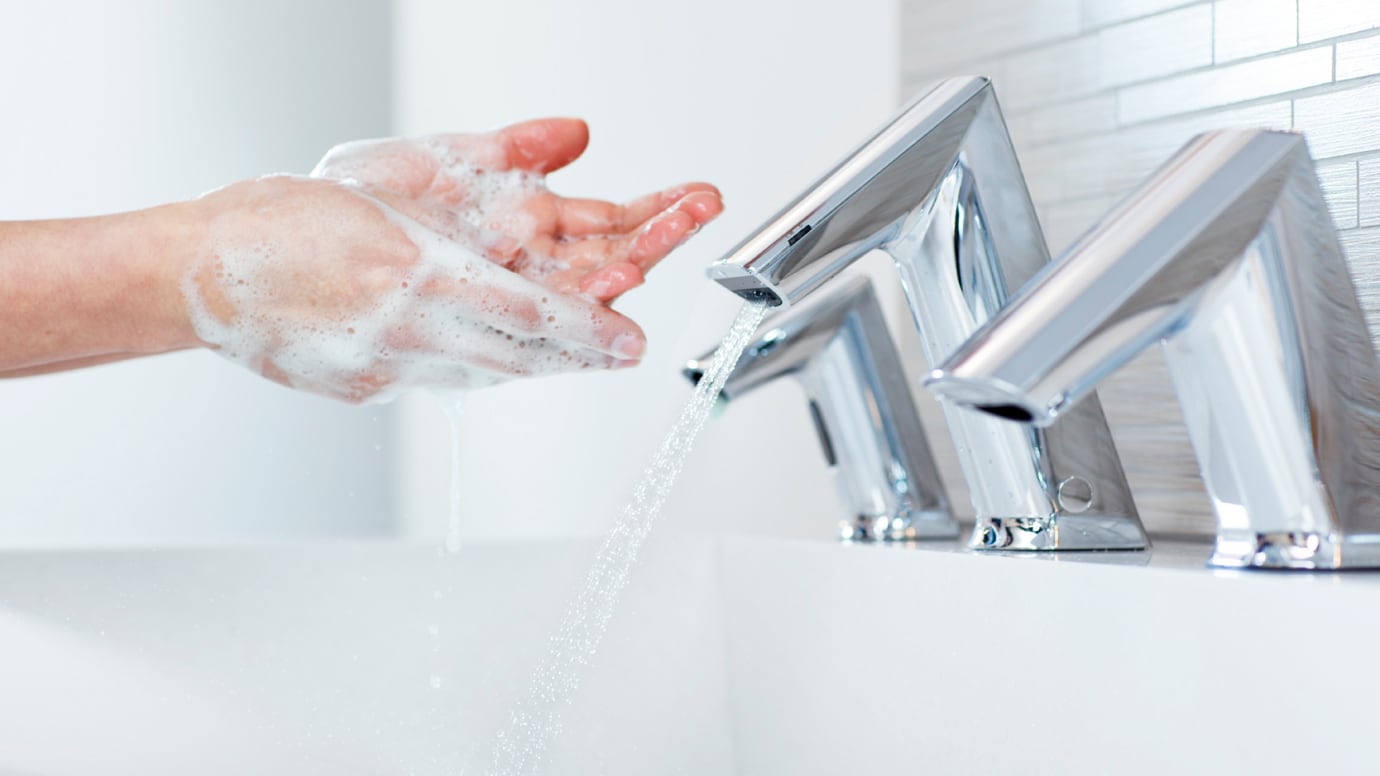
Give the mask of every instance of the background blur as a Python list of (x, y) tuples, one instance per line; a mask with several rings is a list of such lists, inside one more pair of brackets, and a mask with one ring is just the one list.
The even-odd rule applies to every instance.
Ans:
[[(710, 0), (687, 7), (620, 0), (492, 2), (345, 0), (58, 1), (39, 4), (0, 0), (0, 92), (7, 108), (0, 136), (0, 219), (105, 213), (185, 198), (238, 179), (274, 171), (307, 172), (328, 146), (354, 137), (480, 130), (539, 115), (578, 115), (590, 120), (593, 139), (585, 158), (549, 181), (557, 192), (622, 200), (682, 180), (710, 180), (723, 190), (728, 210), (617, 306), (645, 327), (652, 345), (640, 370), (520, 382), (467, 397), (460, 467), (468, 540), (510, 540), (590, 534), (607, 527), (688, 395), (678, 366), (719, 341), (738, 301), (703, 278), (702, 271), (933, 78), (972, 71), (993, 76), (1054, 249), (1062, 247), (1196, 130), (1232, 124), (1307, 130), (1368, 311), (1380, 303), (1380, 5), (1350, 0), (859, 0), (846, 3)], [(0, 546), (156, 544), (375, 536), (433, 540), (444, 532), (451, 465), (447, 421), (428, 395), (384, 407), (350, 407), (281, 389), (207, 353), (189, 353), (55, 376), (0, 382)], [(668, 507), (667, 528), (815, 536), (829, 532), (839, 510), (797, 388), (783, 383), (743, 398), (707, 428)], [(1143, 511), (1151, 528), (1202, 531), (1212, 524), (1156, 353), (1126, 372), (1103, 396)], [(967, 506), (937, 415), (924, 403), (956, 504)], [(890, 273), (881, 272), (894, 307), (900, 308)]]

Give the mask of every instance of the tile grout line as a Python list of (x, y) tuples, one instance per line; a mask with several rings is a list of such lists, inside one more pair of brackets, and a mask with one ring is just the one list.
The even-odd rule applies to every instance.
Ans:
[(1220, 0), (1213, 0), (1211, 7), (1210, 22), (1210, 62), (1211, 66), (1215, 66), (1219, 64), (1217, 57), (1216, 42), (1217, 13)]
[[(1150, 85), (1175, 78), (1214, 71), (1276, 58), (1298, 52), (1316, 50), (1328, 45), (1333, 47), (1334, 68), (1338, 45), (1380, 37), (1380, 27), (1357, 31), (1260, 53), (1227, 61), (1185, 69), (1142, 80), (1129, 82), (1078, 93), (1062, 101), (1048, 104), (1040, 103), (1033, 107), (1042, 109), (1097, 96), (1124, 89)], [(1009, 66), (1011, 56), (1028, 54), (1094, 36), (1083, 34), (1050, 41), (1030, 47), (995, 53), (991, 55), (958, 62), (943, 72), (959, 72), (967, 65), (987, 62)], [(924, 71), (909, 70), (902, 73), (902, 80), (909, 82), (924, 79), (928, 82), (945, 76)], [(1357, 76), (1355, 78), (1368, 78), (1380, 74), (1376, 73)], [(1016, 115), (1031, 108), (1007, 111)], [(1212, 47), (1215, 53), (1215, 40)]]

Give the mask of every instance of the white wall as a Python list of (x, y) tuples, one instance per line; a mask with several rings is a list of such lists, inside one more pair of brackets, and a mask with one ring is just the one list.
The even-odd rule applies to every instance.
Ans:
[[(0, 93), (5, 105), (0, 128), (0, 219), (72, 216), (124, 210), (190, 196), (235, 180), (271, 171), (308, 171), (327, 146), (345, 139), (387, 131), (390, 6), (382, 1), (236, 2), (152, 0), (28, 2), (0, 1)], [(336, 405), (276, 387), (207, 353), (196, 352), (48, 377), (0, 381), (0, 545), (156, 543), (386, 532), (390, 527), (386, 453), (388, 413)]]
[[(475, 392), (468, 397), (462, 459), (466, 536), (473, 541), (598, 532), (612, 520), (690, 391), (678, 375), (679, 365), (719, 341), (739, 304), (736, 298), (703, 278), (703, 266), (721, 255), (885, 119), (897, 102), (896, 4), (891, 0), (804, 4), (782, 0), (713, 0), (690, 5), (613, 0), (471, 3), (399, 0), (395, 31), (395, 129), (403, 134), (475, 130), (542, 115), (578, 115), (590, 120), (593, 140), (585, 159), (550, 180), (557, 192), (622, 200), (682, 180), (707, 179), (723, 189), (728, 211), (615, 306), (645, 326), (651, 345), (641, 368), (611, 374), (562, 376)], [(668, 507), (667, 522), (680, 527), (806, 533), (830, 532), (839, 509), (797, 388), (784, 384), (743, 399), (707, 429)], [(439, 536), (445, 521), (449, 458), (445, 417), (422, 396), (405, 402), (400, 430), (399, 506), (413, 536)]]

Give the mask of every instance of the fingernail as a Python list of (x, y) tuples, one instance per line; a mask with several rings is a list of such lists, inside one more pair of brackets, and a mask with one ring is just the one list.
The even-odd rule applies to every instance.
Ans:
[(625, 333), (617, 336), (612, 344), (613, 354), (625, 359), (639, 359), (645, 351), (645, 342), (642, 338), (632, 334)]
[(620, 359), (612, 363), (611, 369), (618, 370), (625, 369), (637, 366), (641, 363), (640, 360), (632, 359)]

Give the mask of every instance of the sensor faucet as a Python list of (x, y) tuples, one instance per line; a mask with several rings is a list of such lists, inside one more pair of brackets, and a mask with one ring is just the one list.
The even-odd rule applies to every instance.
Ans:
[[(928, 444), (914, 398), (870, 279), (856, 276), (805, 303), (774, 316), (764, 325), (764, 333), (748, 346), (723, 389), (721, 400), (730, 401), (780, 377), (796, 377), (809, 397), (809, 408), (822, 448), (849, 514), (840, 523), (840, 538), (859, 541), (958, 537), (958, 525), (950, 514), (948, 499)], [(696, 383), (708, 369), (712, 351), (688, 363), (683, 374)]]
[(1240, 130), (1202, 134), (1188, 143), (1012, 300), (1010, 304), (932, 372), (927, 385), (948, 402), (1043, 426), (1074, 410), (1097, 382), (1157, 341), (1162, 345), (1219, 527), (1211, 563), (1217, 566), (1306, 569), (1380, 567), (1380, 365), (1303, 136), (1287, 132)]
[[(935, 365), (1005, 304), (1008, 295), (1049, 262), (1049, 254), (991, 84), (985, 77), (962, 77), (937, 82), (837, 166), (710, 269), (708, 276), (744, 298), (788, 306), (808, 296), (871, 249), (883, 250), (895, 260), (928, 365)], [(947, 407), (946, 418), (972, 497), (977, 521), (970, 547), (1003, 550), (1138, 549), (1148, 546), (1101, 407), (1093, 396), (1049, 429), (1030, 429)]]

